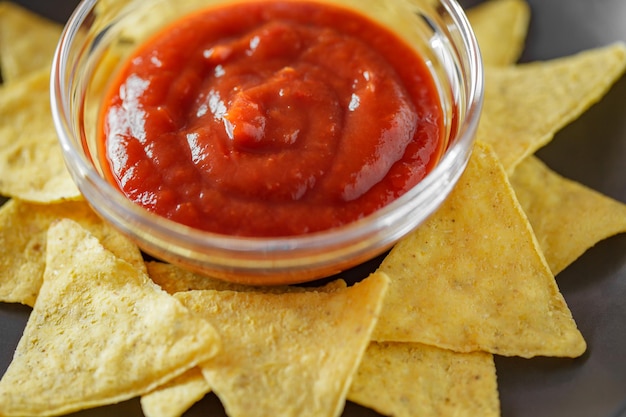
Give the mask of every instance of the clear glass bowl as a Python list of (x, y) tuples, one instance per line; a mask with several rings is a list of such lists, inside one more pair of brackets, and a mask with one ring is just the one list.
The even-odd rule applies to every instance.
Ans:
[(384, 24), (408, 41), (425, 59), (437, 83), (445, 117), (447, 149), (436, 167), (423, 181), (392, 203), (369, 216), (342, 227), (308, 235), (279, 238), (255, 238), (220, 235), (190, 228), (153, 214), (131, 202), (103, 178), (96, 145), (96, 126), (101, 97), (109, 79), (139, 43), (165, 24), (194, 10), (219, 3), (225, 0), (163, 0), (153, 1), (85, 0), (78, 6), (65, 28), (54, 59), (51, 80), (51, 97), (54, 120), (69, 171), (86, 199), (101, 216), (132, 239), (147, 253), (157, 258), (203, 273), (234, 282), (261, 285), (305, 282), (337, 273), (379, 255), (419, 225), (436, 210), (448, 195), (464, 170), (471, 152), (482, 105), (483, 93), (483, 68), (476, 40), (461, 7), (453, 0), (324, 0), (353, 8)]

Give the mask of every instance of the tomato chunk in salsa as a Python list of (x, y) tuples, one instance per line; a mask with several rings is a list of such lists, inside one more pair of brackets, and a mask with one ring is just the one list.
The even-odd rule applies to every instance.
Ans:
[(434, 167), (443, 151), (443, 114), (436, 86), (422, 57), (393, 32), (355, 11), (310, 1), (267, 1), (215, 7), (184, 17), (143, 43), (125, 63), (106, 94), (100, 118), (99, 152), (108, 177), (129, 199), (162, 216), (191, 227), (222, 234), (249, 236), (288, 236), (305, 234), (345, 225), (382, 208), (418, 183)]

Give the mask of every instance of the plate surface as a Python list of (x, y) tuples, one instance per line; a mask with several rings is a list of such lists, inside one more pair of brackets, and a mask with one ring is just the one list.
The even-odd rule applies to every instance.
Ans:
[[(626, 233), (599, 243), (557, 277), (558, 283), (589, 346), (588, 353), (575, 360), (546, 358), (525, 359), (496, 357), (502, 413), (503, 417), (626, 417)], [(590, 109), (579, 119), (560, 132), (551, 143), (537, 154), (555, 171), (626, 203), (626, 77), (623, 77), (602, 101)], [(522, 61), (546, 60), (619, 41), (626, 41), (626, 0), (528, 0), (532, 10), (530, 31)], [(5, 373), (30, 311), (28, 307), (0, 303), (0, 374)], [(77, 3), (77, 0), (25, 0), (17, 2), (39, 13), (61, 22), (66, 20)], [(138, 400), (133, 400), (121, 404), (73, 414), (86, 417), (95, 416), (125, 415), (129, 417), (142, 415)], [(225, 414), (215, 395), (209, 395), (190, 410), (185, 416), (221, 416)], [(377, 416), (374, 412), (349, 403), (343, 415), (351, 417)], [(354, 278), (359, 278), (377, 266), (375, 261), (347, 273)], [(481, 1), (461, 1), (464, 6), (469, 7)]]

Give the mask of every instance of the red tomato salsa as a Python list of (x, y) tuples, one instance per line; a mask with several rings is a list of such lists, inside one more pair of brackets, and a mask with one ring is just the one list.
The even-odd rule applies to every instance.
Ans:
[(374, 212), (415, 186), (434, 166), (442, 153), (442, 110), (433, 79), (421, 57), (391, 31), (351, 10), (310, 1), (267, 1), (212, 8), (181, 19), (143, 45), (128, 59), (106, 96), (100, 120), (100, 152), (109, 178), (129, 199), (162, 216), (192, 227), (223, 234), (251, 236), (284, 236), (305, 234), (341, 226)]

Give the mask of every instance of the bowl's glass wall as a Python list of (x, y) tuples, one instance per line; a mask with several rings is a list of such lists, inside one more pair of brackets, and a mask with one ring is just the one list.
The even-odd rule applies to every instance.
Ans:
[(68, 167), (83, 194), (97, 212), (135, 240), (143, 250), (159, 258), (234, 281), (256, 283), (299, 282), (333, 274), (381, 253), (427, 218), (447, 196), (464, 169), (470, 154), (482, 102), (482, 67), (476, 42), (461, 8), (452, 0), (367, 0), (319, 0), (354, 8), (383, 23), (408, 41), (426, 60), (437, 82), (446, 119), (447, 150), (439, 164), (419, 185), (387, 207), (364, 219), (341, 228), (300, 237), (263, 239), (221, 236), (188, 228), (152, 214), (130, 202), (102, 177), (96, 142), (97, 118), (103, 92), (117, 68), (141, 42), (168, 23), (194, 10), (223, 2), (225, 0), (166, 0), (150, 1), (85, 0), (78, 8), (70, 20), (61, 39), (53, 67), (51, 83), (53, 113)]

